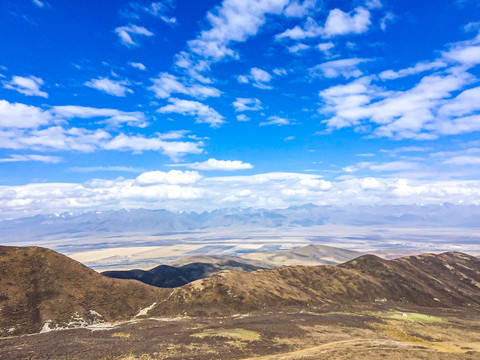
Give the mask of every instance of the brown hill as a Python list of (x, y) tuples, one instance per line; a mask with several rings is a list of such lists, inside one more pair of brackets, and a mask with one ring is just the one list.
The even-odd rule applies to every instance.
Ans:
[(241, 262), (230, 259), (217, 260), (213, 263), (205, 262), (195, 262), (180, 266), (160, 265), (149, 270), (140, 270), (142, 269), (109, 271), (102, 272), (103, 275), (113, 278), (122, 279), (134, 279), (153, 286), (164, 288), (170, 288), (179, 287), (196, 280), (204, 278), (225, 270), (248, 271), (253, 271), (267, 268), (258, 266), (250, 265), (238, 258)]
[(98, 321), (107, 321), (131, 318), (141, 309), (147, 307), (157, 300), (162, 293), (161, 289), (154, 288), (135, 281), (124, 281), (108, 278), (67, 257), (47, 249), (36, 247), (12, 247), (0, 246), (0, 336), (4, 336), (38, 332), (42, 329), (83, 325)]
[(323, 245), (315, 244), (311, 244), (309, 245), (289, 250), (270, 252), (254, 252), (240, 255), (241, 258), (260, 262), (273, 267), (301, 265), (336, 265), (356, 258), (364, 254), (360, 252)]
[(222, 272), (205, 279), (199, 280), (173, 290), (167, 300), (159, 302), (149, 315), (172, 314), (184, 314), (197, 315), (202, 314), (217, 315), (260, 310), (267, 307), (298, 306), (322, 306), (346, 304), (385, 302), (392, 304), (406, 303), (416, 305), (435, 307), (462, 307), (480, 308), (480, 259), (461, 253), (446, 253), (439, 255), (428, 254), (393, 260), (385, 260), (373, 255), (366, 255), (339, 266), (294, 266), (265, 271), (245, 272)]

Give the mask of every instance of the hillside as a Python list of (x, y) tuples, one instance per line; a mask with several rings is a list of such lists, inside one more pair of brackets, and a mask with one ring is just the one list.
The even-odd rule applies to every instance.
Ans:
[[(239, 258), (235, 260), (230, 257), (223, 259), (219, 256), (214, 258), (205, 256), (200, 260), (212, 262), (195, 262), (180, 266), (161, 265), (149, 270), (140, 270), (140, 269), (120, 271), (110, 271), (102, 272), (103, 275), (113, 278), (122, 279), (134, 279), (153, 286), (164, 288), (172, 288), (181, 286), (196, 280), (204, 278), (225, 270), (247, 271), (251, 271), (268, 268), (266, 267), (251, 265)], [(201, 257), (192, 257), (196, 259)]]
[(0, 336), (39, 332), (47, 324), (45, 328), (65, 327), (107, 321), (131, 318), (141, 309), (155, 302), (162, 294), (161, 290), (133, 281), (121, 281), (105, 277), (67, 257), (47, 249), (35, 247), (10, 247), (0, 246)]
[(428, 254), (393, 260), (385, 260), (373, 255), (366, 255), (339, 266), (295, 266), (266, 271), (262, 270), (248, 273), (226, 271), (173, 290), (167, 301), (159, 302), (149, 315), (186, 313), (192, 315), (204, 314), (213, 315), (228, 314), (258, 310), (271, 307), (296, 306), (327, 306), (343, 304), (386, 302), (392, 305), (399, 304), (407, 304), (434, 307), (480, 307), (480, 259), (461, 253), (446, 253), (439, 255)]
[[(23, 248), (13, 247), (0, 247), (0, 336), (34, 333), (52, 328), (73, 327), (99, 322), (133, 318), (143, 309), (140, 317), (157, 316), (216, 316), (261, 311), (267, 308), (278, 311), (284, 307), (294, 307), (304, 309), (319, 307), (326, 309), (341, 306), (349, 307), (363, 304), (368, 307), (380, 303), (392, 308), (399, 306), (422, 306), (432, 308), (442, 308), (480, 310), (480, 259), (461, 253), (427, 254), (392, 260), (385, 260), (373, 255), (365, 255), (338, 266), (295, 266), (278, 268), (273, 270), (241, 271), (222, 271), (211, 276), (174, 289), (161, 289), (132, 280), (111, 279), (97, 273), (81, 264), (53, 251), (36, 247)], [(194, 268), (197, 264), (185, 265)], [(198, 271), (206, 271), (200, 267)]]
[(289, 250), (270, 252), (256, 252), (235, 256), (220, 256), (198, 255), (182, 258), (171, 262), (166, 265), (161, 265), (149, 270), (142, 270), (138, 269), (130, 270), (106, 271), (101, 273), (109, 277), (121, 279), (134, 279), (150, 285), (165, 288), (179, 287), (193, 281), (205, 278), (224, 270), (239, 271), (249, 271), (273, 269), (283, 266), (302, 265), (335, 265), (358, 257), (363, 253), (328, 246), (311, 244), (306, 246)]
[(272, 252), (256, 252), (240, 255), (241, 258), (251, 260), (258, 261), (270, 266), (274, 267), (298, 265), (336, 265), (356, 258), (364, 254), (363, 253), (324, 245), (311, 244), (306, 246), (288, 250)]

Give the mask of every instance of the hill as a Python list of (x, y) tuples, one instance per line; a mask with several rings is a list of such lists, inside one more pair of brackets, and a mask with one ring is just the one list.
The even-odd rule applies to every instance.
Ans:
[(182, 266), (161, 265), (149, 270), (143, 270), (107, 271), (101, 274), (112, 278), (123, 279), (134, 279), (153, 286), (164, 288), (170, 288), (179, 287), (193, 281), (207, 277), (224, 270), (251, 271), (269, 268), (249, 264), (248, 260), (243, 262), (241, 258), (237, 260), (231, 259), (235, 257), (221, 257), (195, 256), (182, 261), (185, 262), (194, 260), (199, 262), (187, 263)]
[(106, 271), (101, 273), (109, 277), (121, 279), (134, 279), (150, 285), (165, 288), (179, 287), (196, 280), (205, 278), (224, 270), (239, 271), (249, 271), (273, 269), (283, 266), (302, 265), (335, 265), (356, 258), (363, 253), (328, 246), (311, 244), (306, 246), (290, 250), (271, 252), (257, 252), (245, 254), (238, 256), (221, 256), (197, 255), (179, 259), (171, 262), (166, 265), (161, 265), (149, 270), (142, 270), (138, 269), (130, 270)]
[(392, 260), (385, 260), (373, 255), (366, 255), (338, 266), (295, 266), (266, 271), (244, 272), (225, 271), (173, 290), (167, 301), (162, 301), (149, 313), (153, 315), (167, 314), (214, 315), (228, 314), (288, 306), (332, 306), (365, 303), (386, 302), (392, 305), (399, 304), (407, 304), (432, 307), (480, 307), (480, 259), (461, 253), (446, 253), (438, 255), (428, 254)]
[(57, 327), (77, 326), (90, 323), (131, 318), (141, 309), (150, 305), (161, 296), (161, 290), (133, 281), (122, 281), (105, 277), (69, 258), (48, 249), (35, 247), (12, 247), (0, 246), (0, 336), (33, 333)]
[(241, 258), (251, 260), (258, 261), (270, 266), (274, 267), (298, 265), (336, 265), (356, 258), (364, 254), (363, 253), (324, 245), (311, 244), (309, 245), (289, 250), (272, 252), (256, 252), (240, 255)]

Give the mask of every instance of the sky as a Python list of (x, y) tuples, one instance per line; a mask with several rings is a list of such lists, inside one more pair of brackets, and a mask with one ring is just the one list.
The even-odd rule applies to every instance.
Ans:
[(307, 0), (103, 0), (1, 0), (0, 5), (0, 219), (70, 211), (91, 211), (126, 208), (166, 209), (176, 211), (199, 211), (223, 208), (278, 208), (311, 203), (319, 205), (380, 204), (480, 204), (480, 3), (475, 0), (440, 0), (436, 1), (390, 0), (335, 1)]

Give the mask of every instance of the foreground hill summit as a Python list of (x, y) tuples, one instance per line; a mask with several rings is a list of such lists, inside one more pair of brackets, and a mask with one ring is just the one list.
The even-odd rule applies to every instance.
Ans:
[(474, 311), (480, 309), (480, 259), (461, 253), (427, 254), (388, 261), (372, 255), (365, 255), (338, 266), (296, 266), (249, 272), (225, 271), (174, 289), (160, 289), (132, 280), (111, 279), (97, 273), (69, 258), (50, 250), (34, 247), (23, 248), (13, 247), (0, 247), (0, 336), (8, 336), (45, 331), (56, 328), (86, 326), (96, 322), (112, 321), (155, 316), (222, 316), (249, 312), (262, 311), (266, 308), (278, 310), (284, 307), (320, 307), (324, 308), (362, 304), (369, 306), (378, 303), (385, 303), (392, 307), (404, 305), (426, 306), (432, 308), (463, 308)]
[(121, 281), (105, 277), (77, 262), (65, 256), (48, 249), (36, 247), (12, 247), (0, 246), (0, 336), (9, 336), (30, 333), (36, 333), (57, 327), (80, 326), (98, 322), (128, 319), (136, 315), (138, 311), (156, 301), (161, 295), (161, 290), (135, 281)]
[(337, 266), (291, 266), (268, 271), (242, 272), (225, 271), (173, 290), (166, 301), (161, 301), (151, 310), (150, 315), (186, 314), (191, 315), (220, 315), (286, 306), (321, 306), (326, 307), (340, 304), (347, 305), (362, 303), (388, 302), (392, 306), (396, 304), (407, 304), (432, 307), (456, 308), (463, 307), (474, 309), (480, 309), (480, 259), (463, 253), (450, 252), (438, 255), (426, 254), (393, 260), (385, 260), (373, 255), (366, 255)]

